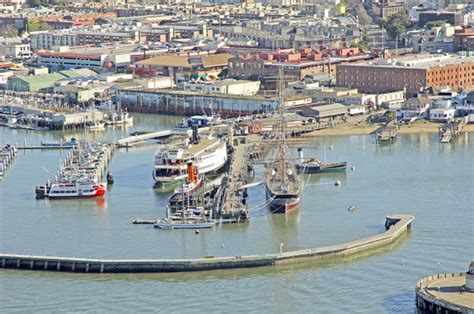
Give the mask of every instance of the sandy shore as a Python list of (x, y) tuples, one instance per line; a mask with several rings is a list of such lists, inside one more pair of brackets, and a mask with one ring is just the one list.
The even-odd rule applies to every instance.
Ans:
[[(383, 126), (383, 124), (369, 124), (365, 122), (361, 122), (356, 124), (347, 124), (328, 129), (326, 129), (310, 133), (309, 136), (326, 136), (349, 135), (364, 135), (375, 134), (377, 130)], [(438, 133), (439, 128), (442, 124), (425, 121), (419, 121), (408, 125), (404, 125), (400, 127), (399, 134), (410, 134), (433, 133)], [(474, 124), (469, 124), (464, 127), (463, 132), (474, 132)]]

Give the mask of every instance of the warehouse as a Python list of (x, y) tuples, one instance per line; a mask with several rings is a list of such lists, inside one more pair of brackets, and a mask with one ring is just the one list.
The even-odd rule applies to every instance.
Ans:
[(302, 116), (313, 117), (319, 122), (333, 120), (339, 117), (343, 117), (347, 114), (348, 110), (346, 106), (341, 104), (335, 103), (334, 104), (330, 104), (318, 106), (314, 106), (303, 110), (302, 112)]

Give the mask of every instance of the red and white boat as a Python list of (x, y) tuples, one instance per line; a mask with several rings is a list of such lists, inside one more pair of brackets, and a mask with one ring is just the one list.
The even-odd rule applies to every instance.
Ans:
[(47, 197), (51, 199), (87, 198), (100, 197), (105, 194), (107, 183), (98, 182), (95, 180), (87, 178), (81, 178), (74, 181), (68, 182), (57, 182), (37, 187), (36, 192), (38, 198), (42, 198)]

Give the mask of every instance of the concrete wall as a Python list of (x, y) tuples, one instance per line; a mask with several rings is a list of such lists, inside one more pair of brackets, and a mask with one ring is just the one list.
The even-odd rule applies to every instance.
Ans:
[(390, 244), (407, 231), (415, 217), (407, 215), (392, 215), (387, 217), (385, 225), (387, 229), (385, 233), (338, 245), (287, 252), (271, 254), (191, 259), (157, 260), (110, 260), (75, 258), (0, 254), (1, 268), (7, 268), (72, 272), (103, 272), (120, 273), (149, 272), (172, 272), (199, 271), (240, 268), (250, 268), (291, 264), (317, 260), (323, 260), (342, 259)]

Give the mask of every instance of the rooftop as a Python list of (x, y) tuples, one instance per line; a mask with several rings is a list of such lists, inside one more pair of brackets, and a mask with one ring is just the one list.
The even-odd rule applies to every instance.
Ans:
[(418, 54), (414, 55), (404, 56), (392, 59), (380, 59), (374, 62), (366, 62), (350, 64), (344, 66), (373, 66), (380, 67), (403, 68), (407, 68), (407, 67), (419, 69), (429, 69), (429, 68), (466, 63), (474, 63), (474, 56), (463, 56), (455, 54)]
[(214, 54), (197, 56), (179, 55), (163, 55), (137, 62), (137, 64), (142, 65), (166, 66), (175, 67), (190, 67), (191, 65), (190, 58), (201, 58), (201, 61), (195, 64), (201, 64), (205, 67), (219, 66), (223, 66), (228, 64), (228, 60), (234, 56), (230, 54), (223, 53), (221, 54)]

